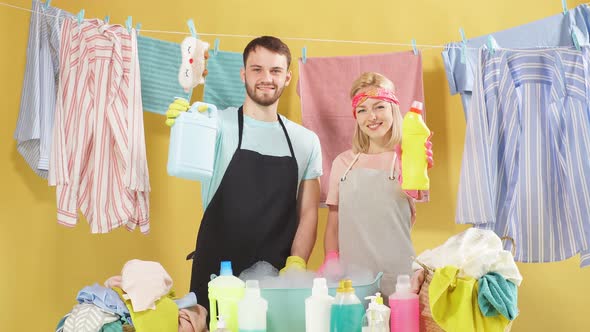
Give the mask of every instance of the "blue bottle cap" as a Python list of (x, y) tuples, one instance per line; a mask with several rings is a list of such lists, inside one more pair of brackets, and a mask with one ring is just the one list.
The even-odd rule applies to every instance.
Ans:
[(220, 274), (221, 275), (233, 275), (232, 264), (231, 266), (231, 261), (221, 261)]

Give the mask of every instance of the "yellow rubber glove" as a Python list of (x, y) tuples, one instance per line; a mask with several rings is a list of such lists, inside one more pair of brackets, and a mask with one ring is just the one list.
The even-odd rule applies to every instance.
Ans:
[(185, 112), (190, 108), (190, 104), (189, 101), (183, 98), (175, 98), (175, 100), (170, 104), (168, 109), (166, 112), (166, 125), (171, 126), (174, 124), (175, 120), (181, 113), (181, 112)]
[(282, 275), (289, 270), (293, 269), (301, 271), (306, 271), (306, 263), (304, 259), (298, 256), (289, 256), (286, 261), (285, 268), (281, 269), (279, 274)]

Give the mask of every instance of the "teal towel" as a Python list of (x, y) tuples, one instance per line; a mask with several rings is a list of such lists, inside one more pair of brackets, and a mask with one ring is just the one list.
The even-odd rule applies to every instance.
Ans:
[(121, 332), (124, 330), (123, 329), (121, 321), (116, 321), (103, 325), (103, 326), (99, 332)]
[(173, 101), (175, 97), (180, 97), (190, 100), (192, 92), (185, 93), (178, 80), (178, 74), (182, 59), (180, 44), (142, 36), (138, 36), (138, 54), (140, 67), (141, 87), (143, 110), (164, 115), (169, 105)]
[(238, 107), (243, 104), (246, 92), (244, 84), (241, 79), (240, 74), (240, 70), (243, 66), (243, 59), (241, 53), (218, 51), (216, 55), (210, 50), (210, 57), (207, 62), (207, 66), (208, 74), (205, 81), (203, 101), (215, 105), (221, 110), (231, 107)]
[(517, 299), (517, 289), (516, 285), (506, 279), (501, 275), (497, 273), (488, 273), (479, 279), (478, 284), (479, 287), (478, 302), (480, 309), (484, 316), (491, 317), (500, 314), (511, 320), (515, 319), (518, 314)]

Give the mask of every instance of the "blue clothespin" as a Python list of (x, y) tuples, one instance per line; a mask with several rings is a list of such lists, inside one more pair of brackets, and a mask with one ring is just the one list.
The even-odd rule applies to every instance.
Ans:
[(83, 8), (77, 15), (77, 20), (79, 24), (83, 24), (82, 23), (84, 19), (85, 10)]
[(110, 20), (110, 16), (108, 15), (106, 15), (104, 19), (105, 24), (109, 24)]
[(302, 49), (302, 63), (305, 64), (307, 60), (307, 48), (304, 46)]
[(189, 19), (187, 22), (188, 28), (189, 26), (189, 32), (190, 30), (191, 34), (194, 38), (198, 38), (198, 36), (196, 32), (196, 30), (193, 19)]
[(467, 63), (466, 62), (466, 43), (467, 43), (464, 30), (462, 29), (464, 28), (460, 28), (459, 31), (461, 36), (462, 42), (461, 49), (461, 53), (460, 62), (463, 64)]
[(131, 33), (132, 27), (132, 16), (128, 16), (128, 17), (125, 23), (126, 25), (126, 27), (129, 33)]
[(46, 2), (44, 4), (45, 9), (48, 9), (50, 5), (51, 1), (52, 0), (46, 0)]
[(577, 29), (575, 26), (574, 29), (572, 29), (571, 35), (573, 43), (577, 51), (579, 51), (581, 50), (580, 43), (578, 38), (578, 34), (577, 34), (575, 29)]
[(213, 54), (216, 55), (217, 55), (219, 49), (219, 45), (220, 41), (217, 37), (217, 39), (215, 39), (214, 44), (214, 49)]
[(562, 7), (564, 16), (565, 14), (566, 16), (568, 12), (567, 1), (565, 0), (560, 1), (562, 2)]
[(411, 41), (414, 54), (415, 55), (419, 55), (419, 52), (416, 45), (416, 41), (417, 40), (413, 39)]
[(141, 29), (142, 25), (141, 23), (137, 23), (136, 26), (136, 32), (138, 36)]
[(487, 46), (488, 50), (492, 56), (494, 54), (496, 50), (496, 45), (497, 47), (495, 40), (492, 36), (493, 35), (489, 35), (487, 39)]

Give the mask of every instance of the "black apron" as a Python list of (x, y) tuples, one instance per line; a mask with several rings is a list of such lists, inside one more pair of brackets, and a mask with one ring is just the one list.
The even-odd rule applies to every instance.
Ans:
[[(238, 111), (239, 143), (217, 190), (205, 211), (198, 233), (195, 252), (188, 255), (187, 259), (193, 258), (190, 290), (196, 294), (199, 303), (209, 310), (208, 289), (211, 274), (219, 274), (221, 261), (231, 261), (234, 275), (238, 276), (241, 272), (258, 261), (265, 261), (280, 269), (291, 252), (291, 248), (298, 224), (296, 207), (298, 184), (298, 167), (289, 136), (280, 116), (277, 117), (285, 135), (291, 155), (282, 157), (263, 155), (257, 152), (241, 149), (243, 130), (243, 110), (241, 106)], [(274, 144), (283, 144), (283, 142), (274, 142)]]

